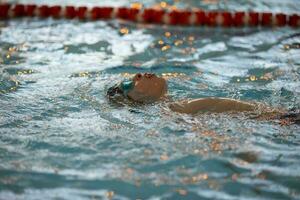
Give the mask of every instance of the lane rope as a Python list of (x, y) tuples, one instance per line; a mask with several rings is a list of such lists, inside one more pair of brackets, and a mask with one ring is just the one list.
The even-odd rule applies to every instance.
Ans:
[(213, 27), (217, 26), (224, 27), (242, 27), (247, 26), (254, 27), (258, 26), (267, 27), (281, 27), (288, 26), (296, 28), (300, 28), (300, 15), (296, 14), (291, 14), (264, 12), (239, 12), (217, 11), (208, 11), (200, 9), (189, 9), (191, 10), (175, 9), (171, 10), (152, 8), (143, 8), (117, 7), (107, 7), (63, 6), (55, 5), (51, 6), (45, 5), (23, 4), (0, 4), (0, 19), (6, 20), (14, 18), (27, 17), (35, 17), (46, 18), (51, 17), (55, 19), (63, 19), (96, 20), (121, 19), (141, 23), (174, 25), (187, 26), (209, 26)]

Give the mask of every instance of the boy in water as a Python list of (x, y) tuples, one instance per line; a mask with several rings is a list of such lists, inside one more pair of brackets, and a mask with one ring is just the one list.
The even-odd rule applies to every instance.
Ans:
[[(124, 97), (136, 102), (145, 103), (154, 102), (159, 100), (164, 99), (167, 92), (167, 84), (165, 79), (149, 73), (142, 74), (138, 73), (130, 80), (124, 81), (111, 88), (107, 91), (108, 98), (113, 98), (117, 95)], [(257, 104), (242, 101), (228, 98), (222, 98), (211, 97), (207, 98), (201, 98), (190, 100), (186, 100), (175, 102), (169, 104), (169, 108), (173, 111), (181, 113), (191, 114), (195, 114), (201, 112), (214, 112), (218, 113), (225, 112), (249, 112), (257, 110), (258, 106)], [(257, 118), (264, 119), (281, 119), (293, 123), (300, 124), (300, 113), (295, 111), (295, 112), (286, 113), (277, 111), (278, 112), (265, 113)]]

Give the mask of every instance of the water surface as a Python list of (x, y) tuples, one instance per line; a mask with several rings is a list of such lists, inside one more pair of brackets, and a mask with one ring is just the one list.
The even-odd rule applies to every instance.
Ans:
[[(258, 28), (236, 29), (174, 27), (136, 24), (119, 21), (80, 22), (76, 20), (28, 19), (18, 19), (0, 23), (0, 199), (279, 199), (300, 199), (300, 162), (299, 149), (300, 139), (299, 128), (295, 125), (281, 126), (278, 121), (255, 120), (244, 114), (206, 114), (191, 116), (170, 112), (164, 102), (147, 105), (118, 105), (110, 103), (105, 96), (107, 88), (137, 72), (153, 72), (168, 79), (169, 97), (174, 100), (212, 96), (232, 98), (263, 103), (271, 107), (283, 109), (300, 108), (300, 50), (286, 47), (300, 42), (299, 30), (287, 28)], [(297, 0), (275, 1), (220, 1), (216, 3), (189, 0), (174, 3), (180, 7), (200, 6), (210, 9), (220, 9), (299, 12)], [(89, 1), (89, 5), (129, 5), (134, 1)], [(65, 0), (61, 3), (82, 5), (86, 2)], [(149, 0), (144, 4), (150, 6), (160, 2)], [(30, 2), (49, 3), (35, 0)]]

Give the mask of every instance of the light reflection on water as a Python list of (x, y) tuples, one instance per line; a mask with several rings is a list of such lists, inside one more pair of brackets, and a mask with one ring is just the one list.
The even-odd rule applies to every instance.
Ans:
[[(148, 105), (120, 106), (107, 101), (104, 94), (109, 86), (135, 73), (151, 71), (168, 79), (170, 99), (194, 98), (210, 96), (229, 97), (264, 103), (271, 106), (288, 109), (294, 107), (299, 108), (299, 69), (299, 49), (286, 49), (285, 45), (300, 42), (296, 29), (243, 29), (181, 28), (140, 25), (114, 21), (104, 22), (80, 22), (76, 21), (27, 19), (11, 21), (1, 29), (0, 42), (0, 112), (0, 199), (32, 199), (39, 197), (46, 199), (64, 198), (93, 199), (99, 198), (132, 199), (293, 199), (300, 198), (299, 181), (300, 168), (299, 143), (299, 126), (280, 126), (277, 121), (252, 120), (247, 115), (209, 114), (190, 116), (170, 112), (164, 102)], [(277, 1), (243, 4), (228, 2), (233, 6), (268, 8), (278, 9)], [(296, 1), (287, 1), (283, 8), (293, 13), (290, 3)]]

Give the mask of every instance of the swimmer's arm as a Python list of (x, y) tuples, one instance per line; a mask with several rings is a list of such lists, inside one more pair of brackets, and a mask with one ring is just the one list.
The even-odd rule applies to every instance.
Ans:
[(194, 114), (198, 112), (215, 112), (219, 113), (223, 112), (227, 112), (231, 111), (232, 112), (253, 111), (256, 109), (254, 105), (250, 103), (232, 99), (224, 98), (199, 98), (201, 99), (197, 99), (188, 101), (187, 100), (174, 103), (170, 104), (170, 109), (176, 112), (184, 113), (189, 114)]

